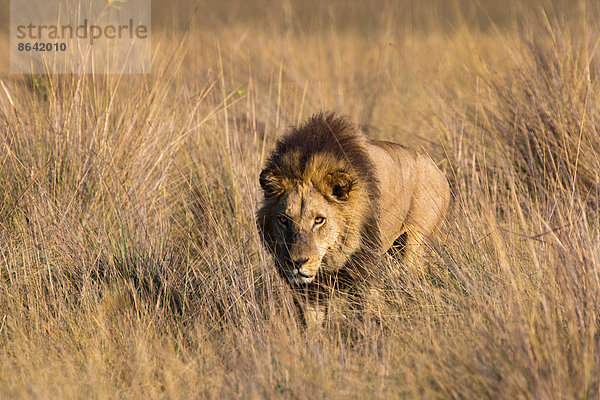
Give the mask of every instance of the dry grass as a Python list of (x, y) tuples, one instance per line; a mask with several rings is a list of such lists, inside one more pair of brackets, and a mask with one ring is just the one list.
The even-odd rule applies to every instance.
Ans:
[[(215, 2), (155, 7), (153, 75), (146, 76), (46, 76), (3, 79), (0, 93), (0, 398), (508, 398), (600, 398), (600, 265), (599, 254), (600, 89), (599, 10), (596, 2), (508, 3), (426, 2), (418, 6), (404, 2), (333, 3), (259, 3), (269, 9), (259, 13), (251, 3)], [(385, 256), (380, 265), (386, 284), (381, 295), (368, 299), (361, 319), (338, 302), (324, 330), (305, 332), (297, 321), (286, 289), (259, 241), (253, 217), (259, 198), (257, 176), (266, 153), (286, 128), (321, 108), (338, 110), (353, 117), (371, 136), (402, 142), (427, 151), (447, 173), (453, 189), (452, 209), (441, 237), (429, 250), (427, 275)]]

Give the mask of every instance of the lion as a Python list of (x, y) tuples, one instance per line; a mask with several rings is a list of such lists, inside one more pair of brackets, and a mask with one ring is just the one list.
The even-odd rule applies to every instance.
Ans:
[(437, 228), (445, 216), (450, 201), (450, 191), (447, 179), (431, 159), (405, 146), (391, 142), (369, 139), (345, 117), (332, 112), (321, 112), (310, 117), (307, 121), (278, 140), (259, 178), (264, 197), (260, 208), (257, 212), (257, 223), (263, 242), (274, 257), (277, 270), (296, 292), (308, 295), (308, 309), (303, 312), (304, 320), (322, 321), (324, 313), (319, 303), (330, 288), (351, 288), (357, 280), (368, 279), (376, 274), (375, 261), (395, 244), (402, 247), (402, 257), (417, 259), (424, 242)]

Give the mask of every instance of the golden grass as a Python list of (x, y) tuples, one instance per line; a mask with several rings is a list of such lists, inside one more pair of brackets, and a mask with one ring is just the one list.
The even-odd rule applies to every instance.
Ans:
[[(538, 398), (600, 398), (599, 173), (600, 169), (598, 5), (591, 1), (533, 4), (486, 2), (365, 3), (327, 3), (258, 3), (263, 12), (245, 2), (181, 3), (155, 7), (153, 75), (145, 76), (51, 76), (3, 78), (0, 90), (0, 394), (2, 398)], [(259, 240), (253, 216), (260, 198), (257, 176), (265, 156), (284, 129), (322, 108), (348, 113), (373, 137), (399, 141), (428, 152), (447, 173), (453, 190), (452, 209), (440, 238), (429, 248), (427, 275), (385, 256), (381, 259), (382, 295), (368, 298), (361, 318), (337, 300), (322, 331), (303, 331), (286, 290)]]

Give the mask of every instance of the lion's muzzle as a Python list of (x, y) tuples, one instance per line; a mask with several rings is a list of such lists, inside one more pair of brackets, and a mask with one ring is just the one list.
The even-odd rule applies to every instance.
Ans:
[(311, 283), (315, 278), (318, 267), (318, 264), (306, 257), (302, 257), (291, 260), (290, 259), (286, 260), (284, 268), (284, 273), (289, 282), (293, 285), (299, 285)]
[(317, 251), (313, 235), (303, 230), (299, 230), (292, 233), (286, 248), (287, 257), (285, 257), (285, 273), (290, 283), (298, 285), (310, 283), (314, 280), (321, 261)]

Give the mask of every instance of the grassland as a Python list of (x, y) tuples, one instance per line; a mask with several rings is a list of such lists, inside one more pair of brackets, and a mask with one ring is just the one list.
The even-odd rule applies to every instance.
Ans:
[[(0, 89), (0, 398), (473, 398), (600, 399), (600, 264), (599, 243), (600, 100), (599, 5), (595, 2), (349, 2), (215, 2), (154, 4), (152, 75), (142, 76), (64, 76), (2, 77)], [(426, 273), (385, 256), (380, 263), (384, 296), (369, 300), (362, 319), (340, 306), (321, 331), (305, 331), (298, 322), (289, 295), (260, 243), (253, 217), (260, 198), (257, 176), (266, 154), (285, 129), (321, 109), (334, 109), (352, 117), (371, 137), (398, 141), (427, 152), (447, 174), (453, 191), (452, 206), (442, 233), (428, 250)]]

